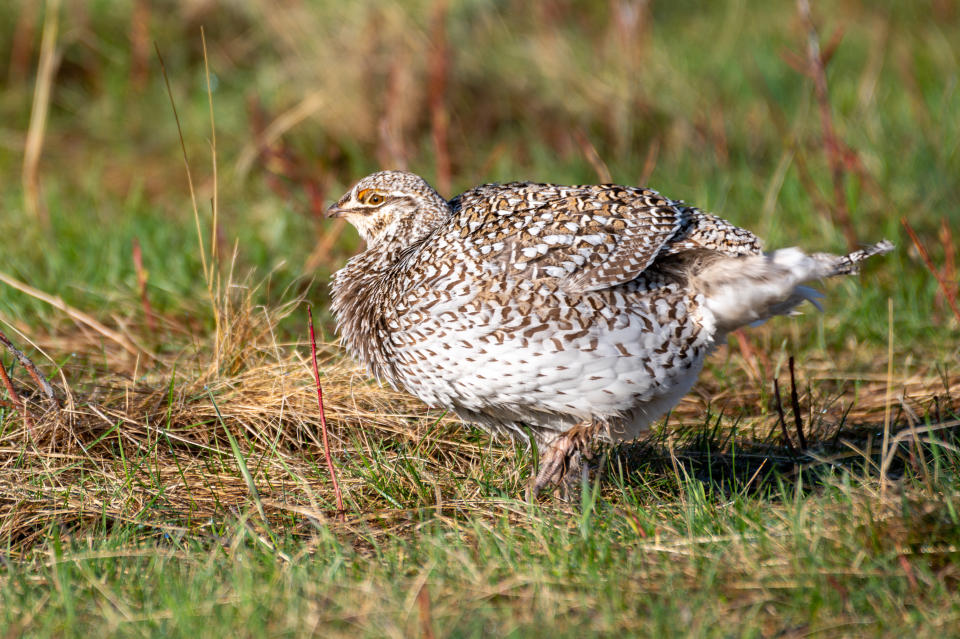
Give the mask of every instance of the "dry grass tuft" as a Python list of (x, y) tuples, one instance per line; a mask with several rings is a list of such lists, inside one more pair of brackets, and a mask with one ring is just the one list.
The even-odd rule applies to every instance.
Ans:
[[(235, 438), (255, 483), (271, 527), (281, 526), (307, 532), (315, 521), (326, 521), (335, 509), (329, 474), (321, 470), (320, 421), (307, 343), (281, 343), (275, 338), (277, 323), (302, 304), (299, 298), (274, 309), (255, 306), (251, 288), (230, 285), (219, 301), (220, 332), (217, 352), (199, 344), (128, 375), (130, 360), (124, 351), (106, 352), (91, 335), (52, 336), (42, 341), (73, 349), (79, 359), (108, 355), (107, 365), (97, 370), (94, 378), (58, 390), (67, 400), (61, 412), (43, 406), (38, 390), (21, 386), (20, 394), (30, 403), (36, 422), (32, 429), (5, 415), (0, 438), (0, 538), (15, 548), (29, 548), (55, 524), (69, 533), (136, 522), (155, 536), (174, 534), (211, 534), (212, 523), (233, 512), (246, 512), (252, 506), (237, 460), (231, 450), (228, 433)], [(448, 493), (437, 501), (453, 507), (479, 499), (478, 487), (453, 495), (440, 479), (448, 472), (469, 474), (492, 452), (451, 436), (457, 422), (439, 417), (408, 396), (375, 386), (331, 344), (318, 345), (325, 404), (331, 419), (331, 448), (341, 464), (343, 490), (352, 516), (345, 529), (371, 519), (384, 521), (404, 516), (403, 490), (414, 494), (435, 483)], [(402, 468), (406, 456), (416, 455), (418, 477)], [(84, 370), (78, 365), (65, 370), (65, 380)], [(493, 455), (512, 455), (511, 449), (496, 447)], [(397, 495), (386, 493), (377, 484), (382, 479)]]

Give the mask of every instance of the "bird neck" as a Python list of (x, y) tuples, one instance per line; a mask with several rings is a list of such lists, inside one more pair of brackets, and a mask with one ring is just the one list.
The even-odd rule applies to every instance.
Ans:
[(391, 267), (401, 254), (412, 248), (421, 244), (439, 227), (451, 218), (452, 212), (451, 205), (432, 189), (430, 193), (420, 195), (417, 199), (416, 209), (413, 214), (394, 214), (394, 219), (371, 241), (367, 242), (367, 250), (378, 250), (383, 258), (381, 263), (387, 268)]
[(349, 260), (345, 266), (334, 275), (332, 289), (332, 309), (336, 318), (338, 330), (348, 351), (379, 380), (383, 377), (389, 377), (392, 370), (383, 342), (386, 327), (384, 303), (389, 297), (389, 282), (385, 275), (388, 271), (387, 259), (378, 247), (372, 247)]
[(436, 205), (427, 210), (421, 210), (409, 220), (400, 220), (382, 234), (363, 252), (348, 261), (346, 265), (334, 275), (332, 290), (332, 309), (337, 320), (338, 328), (347, 348), (378, 380), (385, 379), (394, 385), (396, 374), (393, 366), (388, 316), (402, 287), (402, 271), (407, 258), (415, 253), (450, 216), (450, 206), (437, 195), (442, 206)]

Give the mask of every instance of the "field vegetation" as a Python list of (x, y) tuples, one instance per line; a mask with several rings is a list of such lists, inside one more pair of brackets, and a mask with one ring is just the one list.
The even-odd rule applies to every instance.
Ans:
[[(615, 0), (351, 2), (16, 0), (0, 9), (0, 365), (0, 631), (6, 636), (595, 636), (954, 636), (960, 621), (960, 315), (957, 303), (960, 214), (960, 4), (949, 0), (800, 2)], [(711, 358), (698, 386), (644, 441), (604, 451), (604, 472), (573, 501), (521, 499), (534, 459), (528, 446), (490, 436), (369, 379), (340, 349), (328, 310), (328, 276), (360, 247), (355, 232), (321, 213), (360, 176), (388, 166), (418, 171), (448, 197), (479, 182), (519, 180), (645, 184), (755, 230), (769, 245), (838, 252), (888, 237), (897, 250), (869, 262), (860, 276), (823, 284), (825, 312), (780, 319), (737, 334)], [(325, 458), (306, 307), (316, 315), (319, 382), (342, 511)]]

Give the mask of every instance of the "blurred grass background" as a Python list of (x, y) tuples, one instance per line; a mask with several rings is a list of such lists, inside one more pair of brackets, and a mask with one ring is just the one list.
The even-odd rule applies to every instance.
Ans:
[[(448, 196), (484, 181), (597, 182), (606, 173), (616, 182), (651, 186), (756, 230), (771, 247), (793, 245), (836, 252), (845, 248), (844, 230), (831, 220), (837, 207), (812, 82), (793, 67), (806, 59), (807, 28), (791, 3), (650, 1), (572, 2), (242, 2), (132, 0), (128, 2), (63, 2), (60, 12), (50, 104), (39, 164), (39, 215), (26, 211), (21, 174), (45, 12), (37, 2), (9, 2), (0, 9), (0, 70), (7, 76), (0, 104), (0, 168), (3, 179), (3, 270), (77, 305), (119, 314), (135, 313), (136, 282), (130, 248), (135, 237), (142, 244), (152, 300), (163, 312), (187, 309), (203, 289), (195, 232), (177, 133), (153, 44), (164, 56), (198, 193), (205, 233), (211, 217), (210, 127), (200, 28), (206, 28), (217, 131), (220, 243), (228, 254), (237, 240), (240, 267), (274, 272), (278, 288), (301, 276), (325, 278), (358, 248), (355, 234), (319, 220), (324, 205), (360, 177), (379, 168), (406, 167), (422, 174)], [(827, 70), (833, 125), (848, 162), (842, 187), (857, 239), (864, 242), (890, 237), (901, 250), (870, 270), (864, 286), (841, 284), (862, 309), (850, 317), (842, 304), (830, 304), (835, 336), (851, 330), (874, 342), (886, 336), (879, 318), (888, 294), (896, 299), (899, 335), (914, 341), (951, 322), (933, 280), (911, 252), (897, 220), (904, 215), (927, 242), (936, 265), (946, 261), (939, 226), (960, 224), (960, 94), (957, 90), (960, 12), (955, 3), (943, 0), (913, 3), (843, 1), (814, 7), (824, 50), (833, 47)], [(0, 306), (7, 316), (54, 328), (62, 317), (6, 287), (0, 289)]]
[[(948, 636), (960, 623), (960, 506), (957, 402), (958, 320), (899, 219), (909, 222), (950, 292), (957, 289), (956, 237), (960, 231), (960, 2), (843, 0), (812, 4), (827, 83), (831, 145), (807, 56), (809, 25), (794, 2), (655, 0), (439, 0), (331, 2), (244, 0), (17, 0), (0, 4), (0, 275), (51, 294), (137, 343), (132, 355), (37, 296), (0, 282), (0, 327), (41, 365), (67, 398), (62, 413), (49, 412), (21, 368), (8, 366), (39, 422), (32, 430), (5, 394), (0, 399), (0, 632), (62, 635), (413, 636)], [(701, 382), (647, 444), (612, 452), (603, 483), (585, 490), (579, 503), (527, 505), (516, 499), (531, 468), (529, 450), (490, 437), (366, 380), (334, 346), (321, 345), (321, 371), (349, 518), (334, 521), (332, 492), (316, 438), (319, 423), (298, 296), (313, 302), (326, 338), (334, 338), (326, 308), (328, 275), (360, 248), (354, 230), (321, 218), (326, 205), (369, 171), (405, 167), (420, 173), (448, 196), (486, 181), (614, 182), (647, 185), (753, 229), (771, 246), (835, 251), (887, 237), (898, 250), (868, 263), (862, 276), (826, 284), (825, 313), (768, 322), (712, 357)], [(799, 401), (812, 451), (797, 457), (779, 428), (770, 386), (791, 354), (797, 357)], [(208, 290), (177, 129), (155, 45), (163, 56), (193, 178), (206, 259), (215, 244), (223, 290)], [(892, 446), (890, 476), (880, 481), (882, 424), (895, 431), (925, 425), (936, 430)], [(216, 135), (216, 182), (202, 30), (205, 34)], [(144, 276), (155, 328), (140, 298)]]

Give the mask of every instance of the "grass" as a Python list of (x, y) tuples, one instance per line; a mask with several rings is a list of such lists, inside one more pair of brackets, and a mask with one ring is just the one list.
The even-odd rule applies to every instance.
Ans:
[[(960, 225), (958, 90), (960, 8), (951, 2), (813, 4), (823, 51), (837, 27), (844, 33), (825, 68), (837, 150), (825, 145), (813, 82), (791, 67), (806, 57), (807, 28), (791, 4), (655, 2), (632, 13), (627, 4), (416, 3), (409, 5), (299, 3), (278, 9), (263, 2), (229, 3), (208, 14), (132, 0), (122, 7), (65, 3), (60, 12), (59, 51), (38, 175), (45, 221), (30, 211), (20, 178), (44, 14), (25, 1), (0, 7), (0, 51), (9, 52), (0, 131), (0, 272), (74, 308), (73, 314), (12, 286), (0, 285), (0, 328), (58, 388), (58, 411), (5, 350), (0, 358), (36, 423), (30, 428), (6, 390), (0, 393), (0, 629), (5, 635), (478, 636), (950, 636), (960, 624), (960, 381), (957, 318), (899, 220), (905, 216), (948, 288), (958, 286), (952, 230)], [(585, 486), (578, 502), (519, 500), (534, 461), (525, 445), (491, 438), (368, 379), (339, 350), (326, 308), (326, 277), (358, 248), (355, 234), (317, 218), (316, 213), (358, 177), (381, 166), (406, 166), (437, 182), (450, 164), (451, 194), (481, 181), (527, 179), (594, 183), (605, 170), (618, 182), (647, 184), (757, 230), (770, 245), (841, 251), (848, 241), (836, 214), (848, 210), (859, 241), (892, 238), (898, 251), (869, 263), (861, 277), (826, 284), (826, 312), (768, 322), (712, 356), (698, 386), (644, 442), (607, 451), (602, 481)], [(319, 371), (347, 518), (340, 522), (323, 452), (306, 326), (306, 302), (314, 304), (320, 331)], [(196, 190), (202, 243), (220, 255), (206, 280), (174, 121), (158, 64), (140, 53), (155, 39), (164, 56)], [(155, 329), (146, 318), (132, 251), (140, 243)], [(210, 166), (210, 98), (216, 120), (217, 181)], [(788, 357), (796, 359), (798, 410), (791, 407)], [(453, 52), (444, 75), (436, 51), (443, 42)], [(210, 95), (199, 31), (202, 23), (209, 53)], [(781, 416), (771, 386), (776, 377), (783, 393)], [(840, 157), (840, 202), (831, 167)], [(798, 418), (809, 446), (799, 451)]]
[(907, 494), (884, 500), (869, 487), (841, 481), (811, 497), (784, 486), (768, 490), (765, 500), (712, 494), (696, 479), (638, 494), (629, 491), (557, 514), (505, 503), (463, 516), (433, 513), (418, 524), (414, 533), (384, 539), (369, 525), (335, 533), (320, 524), (311, 543), (289, 543), (290, 562), (263, 547), (240, 518), (211, 534), (212, 543), (174, 536), (159, 549), (131, 548), (118, 532), (108, 544), (77, 543), (69, 548), (55, 547), (29, 565), (12, 568), (4, 597), (4, 614), (12, 625), (42, 600), (42, 613), (33, 612), (38, 633), (60, 634), (71, 628), (96, 626), (109, 633), (204, 634), (213, 626), (255, 636), (318, 631), (335, 636), (420, 635), (427, 617), (436, 636), (542, 635), (579, 636), (600, 633), (719, 636), (819, 631), (831, 636), (899, 633), (918, 628), (922, 637), (951, 632), (960, 615), (955, 596), (958, 574), (949, 545), (928, 542), (957, 531), (956, 513), (931, 512)]

